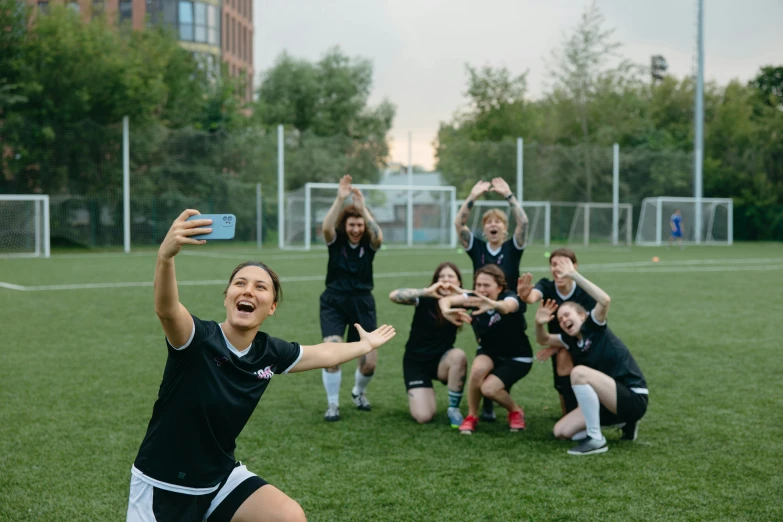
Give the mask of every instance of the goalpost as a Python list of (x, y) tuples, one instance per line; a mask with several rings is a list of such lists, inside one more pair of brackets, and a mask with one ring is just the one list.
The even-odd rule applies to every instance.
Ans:
[(729, 198), (700, 198), (701, 204), (701, 229), (697, 231), (695, 227), (697, 203), (696, 198), (684, 197), (664, 197), (657, 197), (645, 198), (642, 203), (636, 237), (636, 244), (642, 246), (658, 246), (668, 241), (671, 232), (670, 219), (676, 209), (680, 209), (682, 217), (683, 243), (702, 243), (710, 245), (720, 245), (729, 246), (733, 244), (733, 200)]
[(0, 257), (50, 257), (50, 212), (48, 195), (0, 195)]
[[(568, 244), (580, 244), (587, 245), (599, 243), (626, 246), (630, 246), (632, 242), (632, 204), (626, 203), (617, 203), (617, 223), (614, 222), (614, 204), (610, 203), (584, 202), (553, 202), (552, 205), (558, 218), (557, 220), (560, 225), (558, 237), (566, 238)], [(567, 236), (562, 226), (568, 222)]]
[[(542, 242), (544, 246), (550, 246), (551, 224), (551, 204), (547, 201), (523, 201), (521, 205), (529, 220), (527, 245), (537, 242)], [(467, 226), (476, 237), (483, 237), (482, 215), (489, 209), (498, 209), (506, 215), (509, 221), (509, 238), (513, 233), (516, 224), (508, 202), (504, 200), (477, 200), (468, 218)], [(454, 201), (453, 213), (454, 217), (463, 204), (464, 200)]]
[[(456, 232), (453, 226), (453, 203), (456, 197), (456, 188), (452, 186), (423, 186), (360, 184), (351, 185), (361, 190), (368, 208), (383, 231), (385, 246), (418, 246), (451, 247), (456, 246)], [(285, 198), (282, 248), (310, 250), (314, 246), (325, 244), (321, 234), (321, 223), (335, 199), (339, 183), (306, 183), (303, 187), (288, 193)], [(345, 204), (352, 203), (350, 196)]]

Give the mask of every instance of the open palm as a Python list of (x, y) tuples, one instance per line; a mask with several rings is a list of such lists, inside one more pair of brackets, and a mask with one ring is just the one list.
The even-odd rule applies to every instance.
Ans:
[(381, 346), (393, 338), (396, 334), (394, 327), (390, 325), (383, 325), (371, 332), (366, 332), (358, 323), (354, 325), (360, 336), (360, 340), (368, 342), (373, 350)]

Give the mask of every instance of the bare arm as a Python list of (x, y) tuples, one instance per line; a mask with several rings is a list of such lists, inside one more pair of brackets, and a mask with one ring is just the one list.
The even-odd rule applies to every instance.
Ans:
[(516, 222), (516, 226), (514, 234), (514, 238), (517, 246), (521, 248), (526, 245), (529, 224), (529, 220), (525, 212), (513, 194), (508, 184), (503, 178), (497, 177), (492, 180), (492, 190), (505, 198), (508, 202), (514, 215)]
[(383, 240), (383, 235), (380, 227), (377, 223), (372, 215), (367, 208), (365, 202), (364, 197), (360, 190), (354, 187), (351, 191), (354, 203), (362, 212), (365, 223), (370, 236), (371, 247), (375, 250), (379, 249)]
[(596, 322), (601, 323), (606, 321), (611, 301), (609, 295), (596, 285), (577, 272), (569, 258), (560, 257), (556, 260), (557, 266), (556, 270), (559, 272), (560, 277), (566, 277), (571, 278), (575, 282), (592, 297), (596, 300), (596, 305), (592, 313)]
[(550, 299), (540, 305), (535, 316), (535, 330), (537, 343), (543, 346), (558, 347), (562, 347), (563, 345), (559, 336), (550, 334), (545, 330), (545, 326), (553, 319), (558, 306), (554, 301)]
[(319, 368), (330, 368), (367, 354), (381, 346), (393, 338), (396, 334), (393, 326), (383, 325), (372, 332), (367, 332), (358, 324), (354, 324), (360, 336), (360, 341), (351, 343), (325, 343), (309, 346), (302, 346), (302, 356), (299, 361), (288, 373), (294, 373)]
[(479, 315), (488, 311), (489, 310), (494, 310), (503, 315), (515, 312), (519, 310), (519, 303), (516, 299), (508, 298), (496, 301), (488, 298), (479, 294), (477, 294), (475, 298), (478, 309), (473, 312), (473, 315)]
[(455, 225), (460, 243), (466, 249), (470, 246), (471, 234), (470, 230), (467, 226), (467, 221), (471, 210), (474, 204), (475, 200), (489, 190), (490, 186), (490, 182), (478, 181), (473, 188), (458, 212), (455, 221)]
[(413, 305), (419, 297), (438, 297), (437, 292), (444, 284), (440, 282), (437, 282), (427, 288), (421, 289), (405, 288), (397, 289), (391, 292), (389, 296), (390, 300), (398, 304)]
[(533, 304), (541, 300), (543, 296), (541, 292), (533, 287), (532, 282), (532, 273), (526, 273), (519, 277), (517, 284), (517, 296), (523, 301), (528, 304)]
[(187, 217), (200, 214), (197, 210), (188, 209), (183, 212), (173, 223), (159, 249), (155, 270), (154, 285), (154, 296), (155, 310), (165, 334), (171, 345), (177, 347), (185, 345), (190, 338), (193, 328), (193, 321), (187, 309), (179, 301), (178, 290), (176, 278), (174, 258), (180, 251), (183, 244), (205, 244), (206, 240), (197, 240), (190, 237), (194, 235), (207, 233), (211, 232), (211, 220), (205, 219), (186, 221)]
[(323, 220), (322, 227), (322, 231), (324, 239), (328, 244), (335, 240), (336, 233), (336, 221), (339, 215), (345, 200), (351, 192), (351, 175), (345, 175), (340, 179), (338, 191), (336, 198)]

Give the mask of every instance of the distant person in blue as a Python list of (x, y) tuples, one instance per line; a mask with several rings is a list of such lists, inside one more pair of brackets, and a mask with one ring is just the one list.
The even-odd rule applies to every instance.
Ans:
[(675, 209), (670, 219), (671, 233), (668, 246), (670, 247), (673, 240), (676, 240), (680, 248), (683, 249), (683, 240), (682, 215), (680, 209)]

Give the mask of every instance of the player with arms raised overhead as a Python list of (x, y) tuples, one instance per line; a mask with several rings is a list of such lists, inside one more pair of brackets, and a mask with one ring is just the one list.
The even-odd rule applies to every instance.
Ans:
[(438, 305), (438, 300), (452, 293), (453, 286), (462, 287), (461, 275), (457, 266), (449, 262), (444, 262), (437, 267), (429, 287), (423, 289), (403, 288), (392, 291), (389, 297), (393, 303), (416, 306), (403, 360), (403, 371), (408, 397), (411, 415), (419, 423), (430, 422), (436, 411), (436, 400), (432, 381), (437, 380), (447, 385), (448, 389), (449, 405), (447, 413), (452, 428), (458, 428), (464, 420), (459, 408), (462, 397), (467, 366), (467, 360), (464, 351), (454, 347), (459, 323), (453, 317), (450, 321), (444, 318)]
[(224, 300), (226, 318), (221, 324), (193, 317), (179, 300), (174, 260), (184, 244), (205, 244), (192, 236), (211, 232), (211, 219), (185, 220), (200, 212), (186, 209), (174, 222), (158, 251), (154, 282), (155, 309), (166, 337), (168, 356), (161, 384), (147, 431), (133, 466), (127, 515), (127, 522), (222, 521), (253, 522), (306, 520), (298, 503), (248, 470), (234, 456), (236, 440), (274, 376), (318, 368), (331, 367), (371, 352), (395, 336), (394, 329), (385, 325), (369, 334), (356, 324), (359, 337), (355, 343), (304, 346), (272, 337), (259, 330), (262, 323), (276, 311), (283, 293), (278, 276), (262, 262), (245, 262), (236, 267), (229, 278)]
[[(365, 330), (373, 331), (376, 327), (376, 305), (371, 292), (373, 288), (373, 263), (376, 252), (381, 247), (383, 236), (381, 229), (367, 208), (361, 191), (351, 186), (351, 176), (345, 175), (340, 180), (337, 195), (322, 224), (323, 236), (328, 246), (329, 257), (327, 269), (326, 289), (320, 297), (320, 323), (324, 343), (341, 343), (348, 327), (347, 342), (359, 340), (359, 333), (353, 325), (358, 322)], [(352, 394), (353, 402), (359, 410), (370, 411), (372, 406), (364, 393), (375, 371), (377, 354), (372, 352), (359, 357)], [(339, 364), (324, 370), (322, 374), (328, 405), (324, 420), (331, 422), (340, 420), (339, 397), (342, 375)], [(342, 207), (349, 196), (353, 197), (353, 204)]]
[[(503, 178), (497, 177), (490, 182), (482, 181), (476, 183), (457, 214), (455, 224), (460, 243), (472, 260), (474, 273), (480, 268), (489, 264), (498, 265), (502, 270), (508, 283), (514, 285), (519, 277), (519, 264), (526, 246), (529, 222), (527, 215), (513, 194), (508, 184)], [(468, 218), (476, 200), (489, 191), (498, 193), (507, 201), (515, 218), (516, 224), (513, 236), (508, 239), (508, 219), (506, 214), (497, 209), (488, 210), (482, 217), (483, 233), (485, 240), (475, 237), (467, 225)], [(494, 421), (495, 417), (491, 400), (485, 400), (481, 416), (482, 420)]]
[[(567, 452), (573, 455), (586, 455), (605, 452), (609, 448), (601, 430), (601, 425), (613, 425), (624, 422), (623, 439), (636, 440), (638, 423), (645, 413), (648, 405), (648, 391), (646, 382), (635, 360), (626, 346), (607, 326), (607, 317), (611, 298), (601, 289), (578, 273), (570, 259), (560, 257), (556, 269), (557, 277), (571, 279), (595, 299), (596, 305), (590, 312), (574, 301), (568, 301), (559, 306), (552, 300), (545, 301), (536, 312), (536, 337), (539, 344), (568, 350), (571, 354), (575, 365), (570, 374), (571, 382), (579, 406), (557, 422), (553, 430), (556, 437), (570, 439), (586, 428), (586, 438), (578, 445)], [(544, 328), (555, 316), (556, 311), (562, 333), (555, 335), (546, 332)]]

